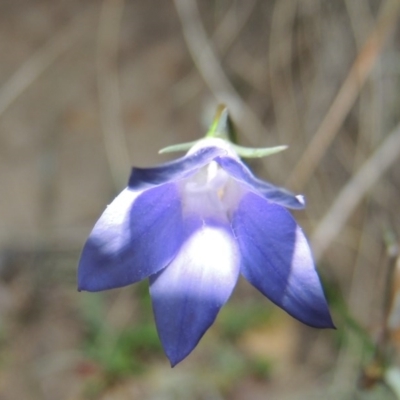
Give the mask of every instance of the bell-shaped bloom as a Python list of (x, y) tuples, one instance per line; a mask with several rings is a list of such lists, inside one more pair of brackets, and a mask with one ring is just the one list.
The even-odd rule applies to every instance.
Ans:
[(133, 168), (128, 186), (106, 209), (91, 232), (82, 252), (78, 272), (78, 290), (97, 291), (125, 286), (149, 277), (152, 302), (158, 333), (164, 349), (172, 365), (177, 364), (191, 352), (214, 321), (219, 311), (231, 295), (240, 274), (269, 299), (295, 318), (308, 325), (319, 328), (332, 328), (333, 324), (307, 241), (302, 231), (286, 208), (300, 209), (304, 207), (303, 198), (256, 178), (241, 161), (227, 141), (216, 138), (200, 140), (183, 158), (152, 168)]

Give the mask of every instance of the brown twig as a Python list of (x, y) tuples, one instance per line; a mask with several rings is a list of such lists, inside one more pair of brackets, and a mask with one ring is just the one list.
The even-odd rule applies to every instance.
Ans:
[(296, 16), (298, 2), (291, 0), (276, 1), (273, 9), (271, 21), (271, 28), (269, 44), (269, 56), (268, 60), (270, 65), (270, 83), (271, 93), (276, 121), (276, 129), (281, 141), (286, 141), (290, 142), (290, 136), (299, 128), (299, 119), (294, 90), (293, 85), (292, 67), (293, 45), (293, 28)]
[(22, 93), (26, 90), (63, 54), (70, 49), (85, 32), (85, 28), (89, 26), (87, 22), (88, 15), (94, 11), (91, 6), (87, 11), (81, 13), (67, 26), (51, 37), (51, 39), (40, 48), (27, 60), (22, 64), (0, 89), (0, 116), (11, 106)]
[(115, 190), (119, 190), (125, 186), (130, 168), (128, 149), (122, 119), (120, 91), (119, 90), (118, 67), (117, 60), (118, 56), (120, 25), (124, 7), (124, 0), (104, 0), (102, 6), (99, 24), (98, 33), (97, 64), (97, 79), (100, 108), (100, 117), (105, 148), (109, 166), (114, 184)]
[[(234, 43), (237, 37), (241, 32), (245, 26), (256, 4), (257, 0), (251, 0), (244, 3), (240, 9), (240, 13), (238, 13), (238, 5), (235, 3), (232, 4), (213, 33), (211, 39), (222, 58), (227, 53)], [(175, 93), (174, 97), (180, 99), (174, 103), (178, 106), (186, 102), (191, 98), (200, 93), (202, 88), (202, 81), (197, 71), (193, 69), (176, 84), (173, 89)]]
[(334, 202), (317, 227), (314, 231), (311, 241), (314, 251), (314, 255), (317, 261), (321, 258), (324, 253), (345, 224), (352, 213), (368, 191), (396, 161), (400, 153), (400, 123), (394, 131), (390, 134), (373, 154), (363, 165), (354, 176), (350, 179), (337, 196)]
[(219, 103), (223, 103), (227, 104), (239, 128), (247, 135), (250, 142), (254, 144), (258, 142), (258, 136), (266, 130), (258, 118), (242, 99), (227, 77), (220, 63), (212, 45), (208, 39), (206, 32), (202, 24), (197, 5), (195, 0), (174, 0), (175, 6), (181, 21), (184, 37), (190, 52), (198, 70), (212, 93)]
[(375, 62), (392, 28), (397, 20), (400, 7), (400, 0), (387, 0), (382, 7), (379, 17), (374, 30), (369, 37), (362, 50), (357, 57), (330, 108), (306, 150), (297, 164), (288, 180), (287, 185), (296, 190), (302, 189), (308, 181), (338, 132), (353, 105)]

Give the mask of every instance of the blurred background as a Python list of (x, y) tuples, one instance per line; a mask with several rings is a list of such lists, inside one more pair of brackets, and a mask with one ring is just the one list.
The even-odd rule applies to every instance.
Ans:
[[(400, 34), (398, 20), (400, 9), (399, 0), (248, 0), (244, 1), (46, 0), (0, 0), (0, 400), (169, 399), (393, 399), (400, 398), (397, 348), (400, 344), (400, 274), (396, 268), (400, 202)], [(172, 370), (160, 346), (153, 320), (147, 282), (102, 293), (77, 293), (76, 268), (81, 248), (100, 213), (127, 183), (131, 165), (146, 167), (171, 158), (157, 153), (164, 146), (195, 140), (204, 134), (219, 101), (227, 103), (237, 127), (239, 143), (250, 146), (290, 145), (288, 151), (249, 164), (261, 178), (306, 195), (308, 208), (294, 215), (309, 237), (337, 327), (337, 331), (318, 331), (304, 326), (273, 305), (243, 280), (193, 354)]]

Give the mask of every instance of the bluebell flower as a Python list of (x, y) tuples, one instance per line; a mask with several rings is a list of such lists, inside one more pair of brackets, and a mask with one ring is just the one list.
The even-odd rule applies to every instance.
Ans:
[(133, 168), (128, 185), (105, 210), (91, 232), (82, 252), (78, 272), (78, 290), (98, 291), (125, 286), (149, 278), (153, 310), (160, 340), (172, 366), (184, 359), (196, 346), (232, 293), (240, 274), (265, 296), (295, 318), (308, 325), (319, 328), (332, 328), (333, 324), (307, 241), (302, 231), (286, 208), (299, 209), (305, 207), (303, 198), (255, 177), (236, 154), (229, 142), (219, 138), (207, 138), (198, 142), (183, 158), (152, 168)]

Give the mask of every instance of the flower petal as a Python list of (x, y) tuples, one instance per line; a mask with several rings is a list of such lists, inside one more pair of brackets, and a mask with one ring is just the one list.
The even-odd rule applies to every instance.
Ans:
[(232, 157), (224, 156), (219, 156), (216, 160), (230, 175), (238, 180), (247, 184), (257, 191), (261, 195), (266, 199), (274, 203), (276, 203), (282, 206), (294, 209), (303, 209), (305, 205), (303, 196), (295, 195), (283, 188), (278, 187), (274, 185), (256, 178), (248, 168), (241, 162)]
[(310, 249), (303, 232), (286, 209), (278, 205), (269, 202), (254, 193), (245, 194), (233, 216), (233, 228), (238, 241), (242, 257), (241, 272), (248, 281), (272, 301), (297, 319), (310, 326), (321, 328), (330, 328), (334, 327), (319, 279), (314, 266)]
[(240, 259), (236, 242), (229, 226), (214, 223), (197, 218), (188, 220), (187, 225), (188, 238), (171, 264), (159, 273), (150, 277), (150, 289), (157, 328), (160, 339), (172, 366), (176, 365), (192, 351), (206, 331), (213, 323), (220, 309), (229, 298), (238, 278), (240, 263)]
[(136, 282), (157, 272), (166, 266), (176, 254), (183, 241), (183, 229), (180, 194), (176, 185), (171, 183), (144, 191), (133, 191), (126, 189), (108, 206), (94, 227), (83, 249), (78, 270), (78, 290), (97, 291), (124, 286)]
[(167, 163), (151, 168), (133, 168), (131, 174), (128, 185), (131, 190), (142, 190), (152, 186), (158, 185), (175, 180), (178, 180), (189, 176), (205, 165), (212, 161), (216, 157), (226, 153), (226, 150), (221, 147), (214, 146), (210, 147), (203, 147), (193, 153)]

